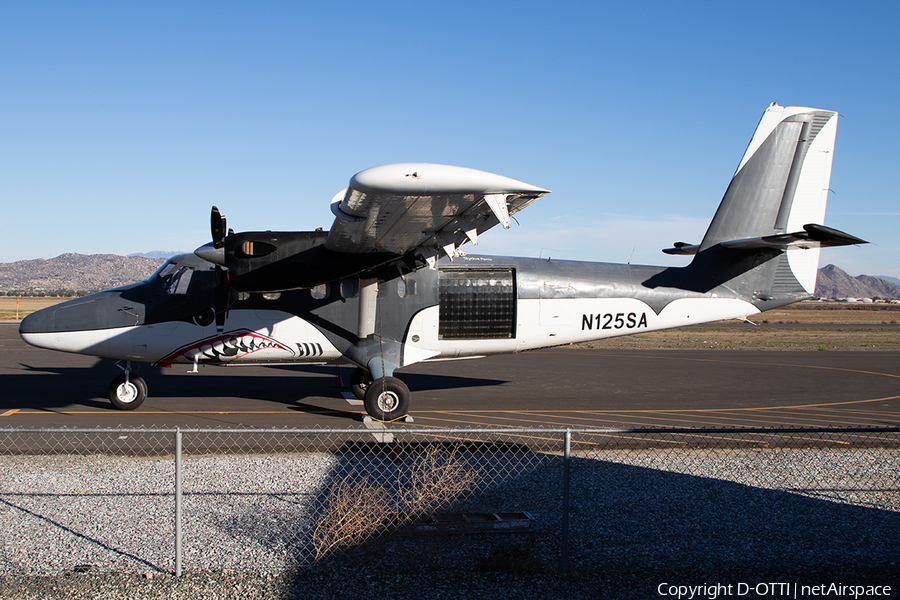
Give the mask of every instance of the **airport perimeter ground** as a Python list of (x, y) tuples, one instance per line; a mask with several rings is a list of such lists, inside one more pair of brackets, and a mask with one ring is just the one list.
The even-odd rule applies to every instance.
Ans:
[[(758, 315), (758, 325), (727, 323), (634, 336), (576, 347), (468, 362), (464, 367), (442, 362), (409, 372), (417, 425), (684, 425), (900, 425), (900, 307), (893, 305), (837, 305), (803, 304)], [(762, 595), (752, 587), (761, 583), (891, 586), (890, 591), (873, 587), (796, 597), (900, 598), (900, 558), (829, 565), (801, 561), (770, 565), (712, 565), (706, 570), (672, 563), (559, 575), (546, 567), (515, 558), (520, 549), (510, 546), (496, 563), (485, 563), (477, 570), (431, 565), (422, 556), (405, 564), (373, 550), (311, 568), (279, 573), (229, 572), (188, 572), (179, 580), (165, 573), (67, 573), (56, 576), (0, 576), (0, 598), (515, 598), (674, 598), (667, 586), (733, 584), (732, 592), (718, 598), (795, 597), (772, 586)], [(334, 388), (334, 373), (280, 370), (262, 386), (248, 371), (197, 376), (159, 374), (146, 405), (134, 413), (111, 411), (103, 401), (108, 366), (91, 359), (32, 349), (21, 343), (12, 324), (0, 324), (0, 426), (134, 426), (159, 424), (298, 426), (314, 423), (345, 427), (359, 420), (359, 407), (348, 405)], [(803, 396), (794, 404), (766, 401), (766, 394), (791, 384), (790, 396)], [(651, 391), (639, 396), (607, 387), (629, 385)], [(750, 583), (750, 593), (738, 596), (736, 585)], [(0, 299), (0, 311), (7, 310), (10, 299)], [(616, 407), (624, 398), (632, 406)], [(280, 398), (294, 390), (292, 399)]]

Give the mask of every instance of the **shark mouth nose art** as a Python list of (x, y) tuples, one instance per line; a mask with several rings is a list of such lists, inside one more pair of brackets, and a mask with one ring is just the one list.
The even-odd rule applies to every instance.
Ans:
[(231, 363), (261, 351), (273, 351), (286, 353), (290, 357), (296, 355), (289, 347), (273, 339), (248, 330), (244, 330), (216, 336), (199, 341), (177, 350), (157, 363), (164, 366), (177, 362)]

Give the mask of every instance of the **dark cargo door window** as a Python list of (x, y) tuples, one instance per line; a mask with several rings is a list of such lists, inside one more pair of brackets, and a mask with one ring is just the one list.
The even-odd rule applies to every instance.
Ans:
[(439, 339), (453, 340), (464, 339), (506, 339), (515, 337), (515, 312), (516, 306), (515, 277), (513, 269), (442, 269), (440, 273), (439, 298)]

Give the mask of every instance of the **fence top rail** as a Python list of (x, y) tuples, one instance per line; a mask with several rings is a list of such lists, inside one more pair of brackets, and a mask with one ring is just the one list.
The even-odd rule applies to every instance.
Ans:
[(510, 435), (533, 434), (560, 434), (571, 433), (591, 435), (616, 434), (688, 434), (780, 434), (803, 433), (900, 433), (900, 426), (874, 426), (870, 427), (767, 427), (677, 428), (658, 427), (642, 428), (551, 427), (483, 427), (461, 428), (435, 427), (389, 427), (374, 429), (361, 427), (345, 428), (257, 428), (249, 427), (227, 428), (177, 427), (101, 427), (93, 428), (71, 427), (0, 427), (0, 434), (71, 434), (75, 433), (86, 434), (122, 433), (137, 434), (214, 434), (219, 435), (276, 434), (283, 435), (376, 434), (382, 433), (417, 435), (452, 434), (493, 434)]

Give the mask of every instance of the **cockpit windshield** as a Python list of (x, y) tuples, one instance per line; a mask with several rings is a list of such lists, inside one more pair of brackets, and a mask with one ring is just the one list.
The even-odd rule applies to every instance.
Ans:
[(170, 295), (182, 295), (187, 293), (192, 276), (194, 271), (193, 267), (179, 264), (173, 260), (169, 260), (150, 277), (149, 281), (157, 283), (159, 291), (158, 293)]

